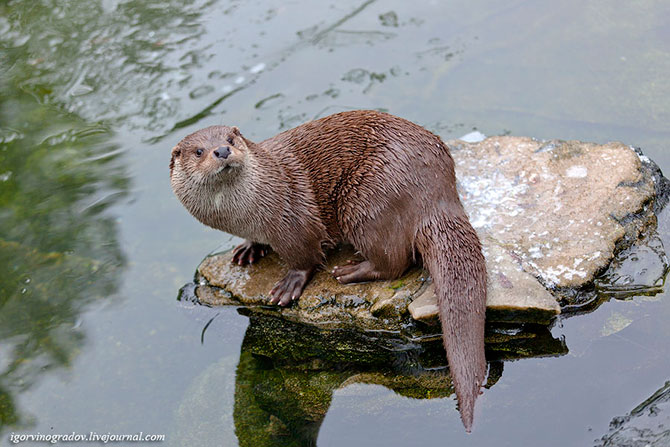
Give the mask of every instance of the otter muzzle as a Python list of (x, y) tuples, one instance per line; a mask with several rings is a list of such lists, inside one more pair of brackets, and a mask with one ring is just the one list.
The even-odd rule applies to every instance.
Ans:
[(216, 159), (227, 159), (231, 152), (230, 147), (226, 146), (222, 146), (212, 152), (212, 156)]

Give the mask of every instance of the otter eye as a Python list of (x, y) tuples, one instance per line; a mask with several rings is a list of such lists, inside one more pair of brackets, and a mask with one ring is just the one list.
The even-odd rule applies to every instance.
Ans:
[(197, 157), (203, 156), (202, 155), (204, 151), (202, 148), (198, 148), (195, 152)]
[(233, 137), (229, 136), (227, 139), (228, 144), (233, 145)]

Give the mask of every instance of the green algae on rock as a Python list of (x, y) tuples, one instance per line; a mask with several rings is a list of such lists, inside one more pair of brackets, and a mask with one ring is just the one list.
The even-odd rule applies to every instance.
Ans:
[[(602, 279), (613, 258), (623, 263), (619, 256), (640, 243), (640, 237), (654, 232), (656, 215), (666, 197), (667, 182), (655, 164), (632, 148), (620, 143), (597, 144), (554, 140), (545, 142), (523, 137), (490, 137), (478, 142), (448, 141), (455, 163), (461, 197), (472, 222), (482, 241), (488, 272), (487, 318), (489, 322), (535, 323), (546, 324), (561, 311), (560, 304), (574, 304), (579, 292), (594, 286), (595, 278)], [(244, 305), (262, 313), (280, 314), (286, 319), (327, 328), (353, 327), (364, 330), (380, 330), (412, 332), (417, 322), (434, 323), (437, 317), (436, 302), (430, 279), (421, 268), (412, 268), (399, 280), (342, 286), (328, 275), (332, 267), (355, 255), (349, 246), (329, 252), (325, 270), (317, 272), (294, 306), (280, 309), (266, 306), (268, 291), (285, 270), (277, 256), (271, 254), (253, 266), (239, 267), (230, 263), (231, 254), (218, 254), (206, 258), (198, 268), (197, 299), (208, 305)], [(654, 246), (657, 278), (647, 278), (649, 288), (657, 288), (668, 270), (663, 247)], [(646, 285), (637, 284), (634, 292), (639, 293)]]

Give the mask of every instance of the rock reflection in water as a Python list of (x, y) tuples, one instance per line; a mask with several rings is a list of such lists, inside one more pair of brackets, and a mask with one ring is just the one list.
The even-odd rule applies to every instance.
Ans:
[[(206, 373), (207, 379), (196, 379), (180, 411), (186, 421), (197, 415), (201, 426), (181, 426), (178, 435), (180, 442), (196, 445), (231, 436), (224, 427), (232, 422), (240, 446), (316, 445), (320, 427), (329, 409), (334, 391), (356, 383), (382, 385), (400, 395), (415, 399), (446, 398), (452, 396), (453, 390), (439, 334), (411, 339), (392, 332), (366, 332), (344, 329), (325, 329), (293, 322), (242, 307), (239, 312), (250, 317), (236, 371), (232, 420), (213, 409), (224, 406), (214, 403), (229, 393), (217, 387), (226, 383), (212, 379), (217, 373)], [(504, 359), (564, 355), (568, 351), (563, 340), (553, 338), (546, 326), (537, 325), (487, 326), (486, 344), (489, 369), (487, 388), (494, 386), (503, 374)], [(220, 370), (232, 367), (225, 362), (215, 367)], [(201, 430), (212, 431), (207, 437)], [(207, 387), (208, 392), (201, 392), (201, 387)], [(191, 298), (182, 294), (182, 300)]]

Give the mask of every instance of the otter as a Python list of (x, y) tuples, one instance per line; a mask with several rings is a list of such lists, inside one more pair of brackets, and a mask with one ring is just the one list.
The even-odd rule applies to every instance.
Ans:
[(486, 373), (484, 338), (487, 274), (480, 242), (458, 197), (453, 161), (449, 149), (440, 138), (417, 124), (392, 115), (375, 111), (360, 110), (339, 113), (309, 122), (256, 144), (245, 138), (237, 127), (211, 126), (186, 136), (172, 150), (170, 164), (171, 185), (178, 198), (191, 214), (207, 226), (244, 238), (246, 242), (234, 249), (233, 262), (242, 265), (254, 263), (272, 248), (289, 268), (268, 294), (270, 303), (286, 306), (299, 297), (315, 270), (324, 264), (325, 250), (341, 243), (351, 244), (364, 259), (333, 268), (332, 275), (342, 284), (397, 278), (419, 259), (430, 273), (436, 290), (444, 344), (463, 423), (467, 431), (471, 430), (475, 403)]

